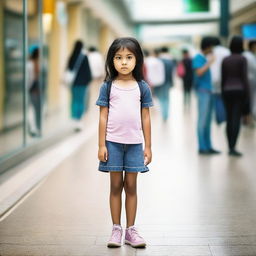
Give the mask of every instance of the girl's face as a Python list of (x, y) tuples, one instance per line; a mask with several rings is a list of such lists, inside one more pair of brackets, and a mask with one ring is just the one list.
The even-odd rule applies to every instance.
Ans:
[(114, 62), (114, 66), (118, 73), (124, 75), (128, 75), (132, 72), (136, 65), (136, 59), (134, 54), (126, 48), (122, 48), (124, 49), (119, 49), (115, 54), (113, 62)]

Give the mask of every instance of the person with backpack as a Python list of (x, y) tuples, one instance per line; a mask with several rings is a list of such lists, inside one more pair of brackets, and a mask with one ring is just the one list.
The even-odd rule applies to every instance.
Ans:
[[(121, 247), (123, 231), (121, 224), (122, 194), (124, 188), (126, 196), (125, 202), (126, 208), (126, 218), (125, 243), (137, 248), (146, 246), (146, 242), (139, 234), (135, 226), (135, 222), (137, 205), (137, 181), (138, 173), (143, 173), (149, 171), (148, 166), (152, 159), (151, 144), (151, 127), (149, 107), (153, 106), (151, 92), (149, 86), (143, 79), (143, 54), (140, 45), (136, 39), (128, 37), (115, 39), (109, 49), (107, 54), (106, 65), (106, 74), (105, 81), (101, 87), (99, 96), (95, 104), (100, 106), (99, 131), (99, 140), (98, 157), (100, 161), (99, 166), (99, 171), (110, 173), (110, 208), (113, 224), (112, 233), (107, 245), (109, 247)], [(143, 142), (145, 146), (143, 150)]]
[(182, 50), (182, 57), (183, 55), (181, 62), (183, 66), (184, 70), (182, 78), (181, 76), (183, 82), (183, 86), (184, 104), (185, 106), (189, 106), (190, 105), (191, 95), (191, 91), (193, 83), (193, 75), (192, 60), (187, 49), (183, 49), (185, 50)]

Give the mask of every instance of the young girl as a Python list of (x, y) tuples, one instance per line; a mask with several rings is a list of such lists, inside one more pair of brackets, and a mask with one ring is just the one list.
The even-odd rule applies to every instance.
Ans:
[[(152, 156), (151, 149), (151, 131), (149, 107), (153, 106), (150, 89), (146, 82), (142, 80), (143, 78), (142, 70), (143, 66), (143, 54), (140, 46), (136, 39), (132, 38), (118, 38), (113, 42), (108, 51), (106, 63), (106, 74), (105, 81), (100, 90), (100, 94), (96, 104), (100, 106), (99, 135), (99, 144), (98, 157), (100, 161), (99, 170), (110, 173), (110, 207), (113, 225), (112, 234), (108, 243), (108, 247), (120, 247), (122, 238), (121, 215), (122, 197), (121, 195), (124, 188), (126, 196), (125, 204), (127, 220), (125, 234), (125, 243), (137, 248), (147, 246), (144, 240), (138, 233), (134, 225), (136, 215), (137, 203), (137, 176), (139, 172), (148, 172), (147, 166), (151, 161)], [(143, 152), (143, 136), (144, 134), (145, 146)]]

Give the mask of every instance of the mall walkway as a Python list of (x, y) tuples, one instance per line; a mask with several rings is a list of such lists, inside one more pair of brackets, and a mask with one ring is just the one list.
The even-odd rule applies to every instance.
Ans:
[[(190, 111), (183, 111), (181, 92), (175, 88), (172, 92), (171, 117), (167, 124), (163, 124), (157, 111), (157, 105), (152, 111), (153, 135), (153, 160), (149, 173), (139, 175), (138, 189), (139, 199), (137, 225), (148, 244), (147, 248), (136, 250), (126, 245), (118, 249), (107, 249), (106, 244), (111, 231), (111, 221), (108, 202), (109, 184), (109, 175), (97, 171), (97, 129), (92, 137), (74, 153), (65, 159), (15, 210), (0, 223), (0, 255), (40, 256), (44, 255), (73, 256), (104, 256), (108, 255), (123, 256), (168, 256), (256, 256), (256, 250), (256, 171), (255, 167), (256, 133), (253, 129), (243, 128), (238, 147), (245, 155), (239, 159), (230, 158), (227, 153), (224, 131), (224, 126), (218, 127), (214, 125), (213, 134), (214, 147), (223, 151), (220, 156), (199, 156), (196, 150), (195, 125), (196, 114), (194, 110)], [(95, 122), (97, 116), (91, 116), (91, 122)], [(193, 99), (193, 109), (195, 104)]]

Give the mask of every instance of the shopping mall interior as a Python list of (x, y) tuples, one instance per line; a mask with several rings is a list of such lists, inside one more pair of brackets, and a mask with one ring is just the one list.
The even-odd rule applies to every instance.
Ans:
[[(220, 154), (205, 154), (198, 150), (197, 130), (198, 114), (198, 96), (195, 88), (191, 88), (189, 103), (183, 91), (184, 80), (179, 74), (179, 65), (182, 61), (184, 49), (190, 54), (192, 60), (199, 53), (203, 37), (218, 38), (223, 46), (228, 49), (233, 36), (239, 36), (243, 41), (244, 52), (250, 51), (249, 42), (256, 39), (256, 2), (251, 0), (41, 0), (0, 0), (0, 7), (0, 256), (37, 256), (41, 255), (100, 256), (112, 255), (119, 256), (256, 256), (256, 191), (255, 187), (256, 117), (254, 110), (241, 117), (237, 148), (243, 153), (237, 157), (229, 153), (226, 131), (227, 120), (218, 121), (214, 110), (211, 117), (211, 137), (213, 146)], [(99, 107), (95, 104), (105, 77), (104, 65), (109, 47), (115, 39), (123, 37), (135, 37), (140, 44), (146, 60), (146, 51), (152, 54), (166, 47), (172, 63), (172, 83), (168, 91), (167, 118), (162, 118), (162, 103), (152, 85), (151, 89), (154, 106), (150, 108), (152, 147), (152, 162), (148, 165), (150, 172), (138, 174), (137, 190), (138, 196), (137, 218), (135, 223), (148, 245), (144, 248), (133, 248), (126, 244), (116, 248), (108, 248), (107, 244), (112, 228), (111, 214), (109, 208), (110, 174), (98, 171), (98, 144)], [(90, 70), (90, 81), (86, 86), (84, 113), (78, 124), (74, 119), (73, 90), (65, 81), (76, 41), (83, 42), (83, 54), (87, 57)], [(95, 50), (102, 61), (102, 66), (94, 71), (92, 57)], [(256, 106), (256, 65), (252, 92), (251, 102)], [(123, 202), (121, 225), (125, 228), (125, 206)], [(256, 49), (254, 55), (256, 64)]]

